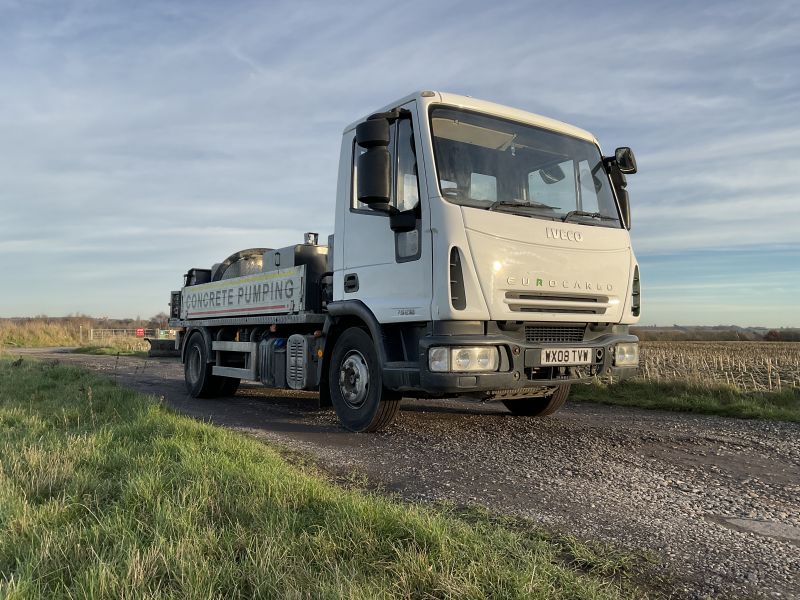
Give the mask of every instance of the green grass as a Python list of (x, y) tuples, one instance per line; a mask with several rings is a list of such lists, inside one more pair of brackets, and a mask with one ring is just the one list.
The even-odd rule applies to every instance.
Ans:
[(635, 407), (699, 413), (741, 418), (800, 422), (800, 388), (787, 388), (780, 392), (749, 392), (725, 385), (707, 386), (680, 382), (660, 383), (635, 380), (627, 380), (613, 384), (597, 382), (587, 386), (573, 386), (570, 398), (574, 400)]
[(337, 487), (308, 467), (290, 466), (273, 448), (239, 434), (174, 414), (156, 401), (73, 367), (53, 363), (0, 359), (0, 598), (390, 598), (542, 598), (609, 599), (644, 596), (628, 577), (626, 562), (601, 556), (588, 545), (551, 539), (529, 527), (507, 527), (488, 518), (468, 518), (453, 511), (406, 504), (381, 496)]
[(77, 348), (73, 351), (77, 353), (96, 355), (114, 355), (148, 357), (149, 343), (142, 338), (138, 338), (126, 336), (119, 336), (105, 339), (99, 342), (94, 342)]
[(112, 343), (100, 345), (88, 345), (79, 347), (74, 350), (75, 353), (98, 355), (112, 355), (131, 356), (148, 357), (147, 342)]

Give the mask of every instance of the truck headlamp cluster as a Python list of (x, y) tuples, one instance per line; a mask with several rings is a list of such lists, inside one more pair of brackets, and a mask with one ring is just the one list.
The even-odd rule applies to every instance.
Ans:
[(478, 346), (474, 347), (430, 347), (429, 352), (429, 371), (434, 372), (492, 372), (497, 370), (499, 365), (499, 352), (497, 346)]
[(625, 367), (632, 366), (638, 366), (639, 362), (639, 350), (638, 343), (632, 342), (627, 342), (623, 343), (618, 343), (615, 348), (614, 359), (615, 366)]

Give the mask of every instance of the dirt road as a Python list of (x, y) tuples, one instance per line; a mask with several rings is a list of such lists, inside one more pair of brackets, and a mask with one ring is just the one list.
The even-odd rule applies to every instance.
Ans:
[(332, 410), (316, 410), (312, 395), (281, 392), (245, 384), (234, 398), (195, 401), (184, 392), (182, 366), (176, 360), (91, 356), (27, 349), (38, 357), (81, 365), (117, 379), (123, 385), (164, 397), (171, 406), (190, 415), (311, 453), (325, 466), (338, 473), (355, 471), (406, 498), (425, 501), (444, 499), (460, 504), (487, 506), (490, 510), (526, 517), (551, 529), (587, 539), (607, 541), (625, 548), (653, 550), (667, 575), (675, 576), (674, 598), (760, 596), (773, 598), (800, 598), (800, 424), (749, 421), (570, 403), (559, 414), (542, 420), (513, 417), (499, 404), (464, 401), (405, 401), (397, 424), (382, 434), (352, 434), (340, 429)]

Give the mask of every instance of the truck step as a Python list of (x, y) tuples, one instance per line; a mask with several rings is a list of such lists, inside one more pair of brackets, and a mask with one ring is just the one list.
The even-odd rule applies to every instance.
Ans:
[(217, 341), (212, 341), (212, 350), (217, 353), (217, 362), (223, 362), (220, 352), (232, 352), (246, 354), (245, 361), (245, 368), (216, 365), (212, 366), (212, 374), (220, 376), (236, 378), (248, 380), (255, 380), (258, 378), (256, 369), (258, 352), (257, 347), (257, 343), (253, 342)]
[(217, 351), (239, 352), (248, 353), (256, 352), (257, 343), (253, 342), (216, 341), (212, 341), (212, 350)]
[(219, 366), (212, 366), (212, 375), (219, 376), (237, 378), (247, 380), (257, 380), (255, 369), (227, 367)]

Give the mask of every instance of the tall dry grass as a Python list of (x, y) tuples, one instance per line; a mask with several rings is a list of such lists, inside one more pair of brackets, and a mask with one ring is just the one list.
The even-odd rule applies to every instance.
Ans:
[(642, 342), (641, 347), (641, 364), (640, 377), (649, 382), (682, 382), (697, 385), (728, 385), (745, 392), (779, 392), (788, 388), (800, 388), (800, 343), (792, 342)]
[(602, 378), (590, 386), (574, 386), (571, 397), (580, 400), (627, 406), (718, 415), (741, 418), (752, 418), (800, 422), (800, 342), (656, 342), (644, 341), (640, 347), (640, 372), (632, 379), (614, 383), (611, 378)]
[[(0, 320), (0, 347), (41, 347), (74, 346), (80, 345), (80, 330), (82, 323), (78, 321), (73, 321), (41, 319), (26, 319), (22, 320)], [(84, 338), (88, 340), (88, 327), (84, 326)]]
[[(28, 347), (80, 347), (83, 351), (101, 354), (116, 353), (129, 354), (146, 353), (150, 347), (144, 339), (127, 336), (106, 337), (100, 340), (90, 340), (90, 332), (92, 328), (107, 328), (111, 324), (86, 317), (51, 318), (40, 317), (20, 319), (0, 319), (0, 351), (11, 351), (15, 348)], [(141, 324), (129, 321), (124, 324), (130, 329), (140, 326)]]

